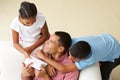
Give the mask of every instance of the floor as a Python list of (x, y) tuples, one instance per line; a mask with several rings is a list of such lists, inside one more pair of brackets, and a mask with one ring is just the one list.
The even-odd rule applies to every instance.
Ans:
[(116, 67), (112, 72), (111, 77), (112, 75), (112, 80), (120, 80), (120, 65)]

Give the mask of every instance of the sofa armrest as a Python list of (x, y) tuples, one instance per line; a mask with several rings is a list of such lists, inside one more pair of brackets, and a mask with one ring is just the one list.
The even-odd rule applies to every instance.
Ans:
[(24, 56), (18, 51), (14, 48), (12, 42), (10, 41), (0, 41), (0, 80), (21, 80), (21, 75), (22, 67), (22, 63), (24, 59)]
[(101, 77), (101, 75), (99, 65), (97, 62), (96, 64), (94, 64), (91, 66), (83, 70), (81, 70), (79, 78), (79, 80), (102, 80)]

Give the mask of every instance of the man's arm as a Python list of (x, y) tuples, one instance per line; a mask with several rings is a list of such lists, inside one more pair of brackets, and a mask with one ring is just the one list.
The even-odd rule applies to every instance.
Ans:
[(41, 68), (41, 70), (39, 70), (35, 69), (35, 77), (39, 78), (41, 80), (41, 79), (46, 80), (51, 80), (51, 79), (47, 73), (46, 69), (47, 68), (42, 65)]
[(46, 56), (40, 51), (40, 50), (36, 52), (37, 57), (44, 60), (45, 61), (59, 71), (63, 73), (71, 72), (74, 71), (78, 70), (75, 64), (76, 63), (72, 63), (67, 65), (60, 64), (60, 63), (53, 60)]
[(29, 77), (22, 77), (22, 80), (33, 80), (33, 78)]

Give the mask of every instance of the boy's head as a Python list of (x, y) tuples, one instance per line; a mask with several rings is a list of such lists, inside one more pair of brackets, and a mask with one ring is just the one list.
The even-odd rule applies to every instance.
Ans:
[(84, 41), (80, 41), (78, 42), (71, 47), (70, 50), (70, 56), (71, 56), (75, 59), (76, 57), (77, 61), (79, 59), (83, 59), (87, 58), (87, 57), (91, 51), (91, 48), (89, 44), (87, 43), (89, 42)]

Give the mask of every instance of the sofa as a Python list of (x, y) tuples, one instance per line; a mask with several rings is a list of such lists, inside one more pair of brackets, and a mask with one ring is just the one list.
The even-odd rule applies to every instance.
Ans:
[[(21, 80), (22, 63), (24, 60), (24, 56), (18, 51), (14, 48), (11, 41), (0, 41), (0, 80)], [(100, 72), (99, 65), (97, 62), (96, 64), (94, 64), (87, 68), (83, 70), (82, 69), (79, 76), (79, 80), (101, 80), (101, 76)]]

